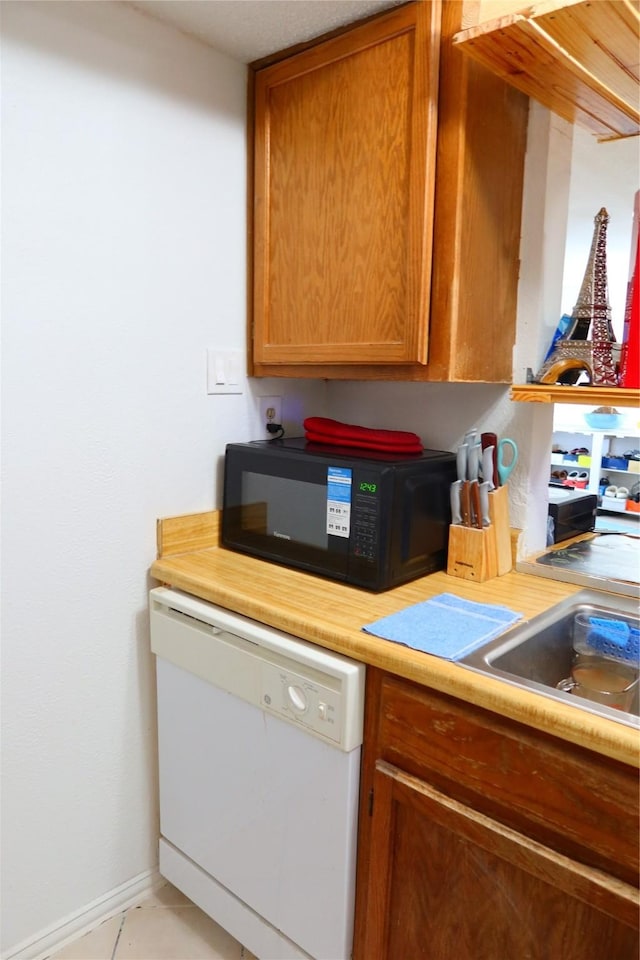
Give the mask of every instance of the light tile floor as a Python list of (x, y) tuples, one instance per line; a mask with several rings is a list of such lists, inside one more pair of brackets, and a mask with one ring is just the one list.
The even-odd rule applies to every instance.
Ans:
[(51, 956), (48, 960), (256, 960), (253, 954), (245, 948), (169, 883), (165, 883), (142, 902), (103, 922), (97, 927)]

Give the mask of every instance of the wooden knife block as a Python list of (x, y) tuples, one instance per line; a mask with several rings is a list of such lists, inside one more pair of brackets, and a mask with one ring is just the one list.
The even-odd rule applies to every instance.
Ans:
[(482, 529), (450, 524), (448, 551), (447, 574), (470, 581), (481, 582), (503, 575), (512, 569), (512, 560), (509, 515), (508, 490), (505, 485), (489, 493), (489, 512), (491, 525)]
[(482, 582), (497, 576), (495, 533), (493, 525), (482, 529), (453, 524), (449, 527), (449, 535), (447, 573), (452, 576), (477, 582)]
[(513, 564), (512, 559), (511, 536), (509, 510), (508, 487), (504, 485), (489, 493), (489, 512), (491, 523), (495, 536), (497, 575), (501, 576), (511, 571)]

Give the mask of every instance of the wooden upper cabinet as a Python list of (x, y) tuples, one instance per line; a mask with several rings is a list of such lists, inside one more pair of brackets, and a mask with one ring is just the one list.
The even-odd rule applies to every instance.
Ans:
[(460, 32), (453, 40), (461, 50), (568, 121), (584, 128), (602, 141), (640, 135), (640, 3), (636, 0), (545, 0), (533, 3), (513, 0), (499, 4), (501, 15), (494, 19), (495, 4), (485, 4), (491, 19), (484, 19)]
[(433, 216), (440, 6), (436, 2), (409, 6), (355, 28), (257, 73), (255, 89), (255, 361), (265, 363), (382, 363), (425, 362), (432, 236), (425, 228)]
[(250, 372), (255, 376), (511, 382), (522, 192), (528, 99), (455, 50), (451, 41), (460, 24), (462, 3), (433, 1), (406, 4), (252, 71), (254, 124), (252, 225), (253, 283)]

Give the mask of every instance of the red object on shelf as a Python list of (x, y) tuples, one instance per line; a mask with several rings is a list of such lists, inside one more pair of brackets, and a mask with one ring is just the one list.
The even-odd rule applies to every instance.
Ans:
[(310, 442), (399, 453), (419, 453), (424, 449), (420, 438), (412, 432), (375, 429), (349, 424), (322, 417), (309, 417), (304, 420), (305, 436)]
[(619, 380), (619, 386), (625, 388), (640, 388), (640, 285), (639, 281), (640, 271), (640, 190), (635, 195), (631, 253), (630, 275), (627, 292)]

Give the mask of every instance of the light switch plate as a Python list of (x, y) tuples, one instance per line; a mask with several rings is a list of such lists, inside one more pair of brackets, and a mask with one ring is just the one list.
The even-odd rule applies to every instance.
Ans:
[(207, 394), (243, 394), (242, 382), (243, 376), (242, 366), (243, 362), (243, 354), (241, 350), (207, 348)]

